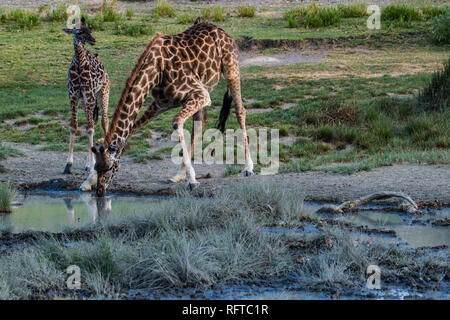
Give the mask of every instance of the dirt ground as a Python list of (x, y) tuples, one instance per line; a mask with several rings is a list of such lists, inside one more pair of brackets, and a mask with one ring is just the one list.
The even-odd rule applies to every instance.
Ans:
[[(400, 191), (408, 194), (417, 202), (439, 202), (445, 204), (450, 204), (450, 165), (431, 165), (401, 164), (378, 168), (368, 172), (362, 172), (351, 175), (317, 172), (309, 172), (281, 174), (267, 176), (259, 175), (248, 177), (235, 176), (225, 177), (226, 165), (222, 164), (211, 165), (201, 164), (193, 164), (201, 184), (197, 192), (201, 195), (213, 195), (219, 190), (245, 181), (268, 182), (283, 185), (308, 201), (326, 201), (339, 202), (366, 195), (370, 193), (383, 190), (388, 191)], [(87, 172), (83, 170), (87, 157), (87, 152), (75, 152), (73, 174), (69, 175), (62, 174), (66, 161), (66, 154), (58, 152), (38, 151), (39, 146), (34, 146), (6, 143), (24, 152), (24, 156), (5, 160), (0, 163), (9, 171), (0, 175), (0, 182), (10, 182), (24, 190), (31, 189), (76, 190), (87, 176)], [(176, 174), (178, 166), (172, 163), (168, 156), (163, 160), (151, 160), (146, 163), (134, 163), (132, 159), (124, 155), (121, 162), (121, 167), (108, 192), (114, 192), (156, 195), (174, 195), (179, 191), (187, 188), (186, 183), (175, 183), (167, 182), (169, 178)]]

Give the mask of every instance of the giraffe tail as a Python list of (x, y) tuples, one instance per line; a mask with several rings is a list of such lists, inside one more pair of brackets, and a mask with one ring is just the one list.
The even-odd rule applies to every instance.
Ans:
[(220, 112), (218, 125), (217, 127), (223, 134), (225, 130), (225, 126), (228, 116), (229, 116), (233, 99), (228, 89), (225, 93), (223, 101), (223, 104)]
[(94, 123), (96, 124), (98, 123), (99, 113), (99, 109), (98, 104), (96, 99), (95, 106), (93, 111), (93, 115)]

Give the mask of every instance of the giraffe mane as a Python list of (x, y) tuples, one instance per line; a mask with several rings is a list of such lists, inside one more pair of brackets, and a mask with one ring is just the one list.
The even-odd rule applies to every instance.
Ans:
[(117, 127), (121, 112), (127, 98), (131, 90), (139, 72), (141, 69), (147, 56), (148, 56), (149, 52), (156, 40), (164, 35), (161, 33), (157, 32), (153, 38), (139, 58), (132, 71), (126, 82), (126, 85), (122, 93), (121, 97), (115, 110), (111, 124), (107, 134), (106, 133), (104, 141), (106, 144), (110, 144), (115, 128)]

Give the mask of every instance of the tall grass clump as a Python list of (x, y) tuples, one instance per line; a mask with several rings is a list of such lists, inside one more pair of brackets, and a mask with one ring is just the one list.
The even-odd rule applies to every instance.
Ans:
[(9, 184), (2, 183), (1, 185), (0, 183), (0, 213), (7, 213), (11, 212), (11, 202), (15, 195), (15, 191), (11, 185)]
[(39, 25), (40, 21), (39, 15), (36, 13), (20, 9), (16, 9), (8, 13), (6, 17), (6, 22), (10, 21), (12, 23), (8, 27), (8, 31), (23, 30), (27, 29), (29, 30)]
[(240, 5), (242, 6), (238, 6), (238, 16), (241, 17), (254, 17), (256, 9), (254, 6), (244, 5)]
[(177, 22), (180, 24), (191, 24), (195, 21), (196, 17), (192, 15), (185, 13), (186, 14), (182, 14), (177, 17)]
[(226, 14), (225, 10), (226, 10), (224, 6), (215, 6), (213, 12), (213, 17), (214, 21), (218, 22), (222, 22), (225, 21), (226, 17), (225, 14)]
[(114, 34), (119, 35), (126, 35), (134, 37), (142, 35), (151, 35), (153, 32), (153, 28), (148, 24), (143, 21), (141, 22), (129, 23), (122, 21), (120, 21), (116, 23)]
[(446, 14), (438, 16), (432, 19), (431, 23), (432, 27), (432, 31), (431, 32), (433, 40), (437, 43), (442, 44), (449, 44), (450, 42), (450, 12), (449, 10)]
[(171, 17), (175, 17), (175, 11), (172, 5), (166, 0), (157, 0), (155, 7), (153, 10), (153, 16), (158, 17), (164, 17), (162, 16)]
[(117, 4), (116, 0), (114, 0), (109, 2), (105, 0), (104, 0), (102, 6), (102, 12), (103, 18), (105, 22), (116, 22), (122, 19), (122, 17), (121, 13), (116, 10), (116, 4)]
[(428, 4), (420, 7), (420, 10), (424, 18), (428, 19), (434, 17), (441, 16), (439, 15), (444, 15), (449, 13), (449, 8), (445, 6), (433, 6), (432, 4)]
[(101, 13), (97, 13), (96, 15), (92, 17), (88, 16), (85, 16), (87, 25), (91, 30), (92, 31), (102, 31), (106, 30), (105, 22), (103, 17)]
[(202, 18), (204, 18), (206, 20), (210, 19), (212, 15), (211, 8), (207, 7), (201, 9), (201, 14)]
[(340, 5), (339, 4), (338, 9), (341, 14), (342, 18), (356, 18), (363, 17), (367, 15), (367, 5), (363, 3), (358, 4), (344, 5)]
[(384, 22), (396, 23), (403, 24), (410, 23), (414, 21), (421, 21), (422, 17), (418, 9), (412, 5), (402, 4), (392, 4), (382, 9), (381, 16), (381, 20)]
[[(68, 7), (66, 4), (63, 4), (54, 9), (48, 9), (47, 13), (47, 17), (49, 21), (59, 22), (63, 22), (67, 20), (68, 16), (66, 11)], [(46, 9), (41, 9), (44, 10)]]
[(127, 9), (125, 13), (126, 18), (129, 20), (131, 20), (133, 17), (135, 13), (134, 10), (130, 9)]
[[(342, 13), (335, 7), (320, 7), (313, 3), (304, 8), (296, 8), (285, 13), (285, 18), (288, 23), (288, 27), (294, 27), (299, 24), (300, 24), (307, 28), (316, 28), (329, 26), (334, 25), (340, 22), (342, 18)], [(299, 21), (294, 21), (297, 19)]]
[(431, 79), (429, 84), (419, 95), (419, 100), (424, 106), (425, 110), (441, 110), (445, 108), (449, 108), (450, 104), (450, 58), (445, 64), (443, 69), (434, 73)]

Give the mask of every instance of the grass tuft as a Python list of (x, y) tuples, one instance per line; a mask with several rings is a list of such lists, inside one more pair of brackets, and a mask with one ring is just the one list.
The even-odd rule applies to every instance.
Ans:
[(175, 10), (171, 4), (166, 0), (157, 0), (155, 7), (153, 10), (153, 16), (158, 17), (175, 17)]
[(6, 184), (2, 183), (1, 185), (0, 183), (0, 213), (7, 213), (11, 212), (11, 202), (15, 195), (15, 190), (10, 184)]
[(215, 6), (213, 12), (213, 20), (217, 22), (221, 22), (225, 21), (226, 17), (226, 10), (224, 6)]
[(445, 64), (443, 69), (434, 73), (432, 76), (428, 86), (420, 93), (419, 97), (419, 101), (424, 104), (426, 110), (442, 110), (446, 108), (449, 109), (450, 105), (450, 58)]
[(238, 16), (241, 17), (254, 17), (256, 9), (255, 6), (243, 5), (239, 6), (238, 7)]

